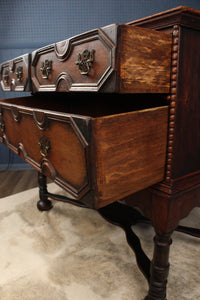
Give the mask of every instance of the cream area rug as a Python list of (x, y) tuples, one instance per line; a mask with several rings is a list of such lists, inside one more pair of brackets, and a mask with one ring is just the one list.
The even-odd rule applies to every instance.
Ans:
[[(39, 212), (35, 206), (38, 199), (38, 189), (35, 188), (24, 192), (0, 199), (0, 300), (7, 300), (139, 300), (144, 298), (147, 293), (148, 285), (137, 267), (134, 254), (127, 244), (124, 233), (121, 229), (110, 224), (106, 221), (95, 211), (76, 207), (69, 204), (54, 201), (54, 208), (48, 212)], [(189, 299), (196, 300), (200, 299), (200, 240), (180, 233), (174, 233), (170, 256), (171, 267), (168, 283), (168, 299), (184, 300)], [(134, 230), (141, 239), (143, 248), (152, 258), (154, 230), (148, 225), (136, 225)], [(197, 207), (182, 223), (200, 228), (200, 211)], [(50, 192), (62, 193), (61, 189), (51, 182), (48, 188)]]

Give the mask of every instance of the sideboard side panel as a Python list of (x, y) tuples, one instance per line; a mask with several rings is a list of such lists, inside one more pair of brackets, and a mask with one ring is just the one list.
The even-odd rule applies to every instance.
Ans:
[(182, 27), (180, 27), (180, 41), (179, 66), (179, 70), (177, 82), (175, 117), (175, 136), (173, 148), (172, 177), (172, 179), (178, 178), (197, 171), (200, 170), (200, 56), (199, 52), (200, 46), (200, 31)]

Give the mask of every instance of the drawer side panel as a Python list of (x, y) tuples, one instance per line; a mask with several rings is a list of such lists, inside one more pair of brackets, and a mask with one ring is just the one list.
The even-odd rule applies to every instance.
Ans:
[(121, 114), (117, 116), (110, 116), (93, 120), (93, 137), (96, 165), (96, 175), (97, 195), (96, 204), (98, 208), (138, 191), (148, 187), (164, 179), (166, 153), (168, 114), (168, 107), (150, 109), (134, 112)]
[(119, 30), (118, 34), (119, 38), (117, 54), (119, 63), (119, 70), (118, 77), (119, 75), (120, 92), (127, 93), (169, 93), (170, 87), (171, 52), (172, 36), (168, 34), (151, 30), (149, 29), (125, 25), (121, 25), (118, 30)]

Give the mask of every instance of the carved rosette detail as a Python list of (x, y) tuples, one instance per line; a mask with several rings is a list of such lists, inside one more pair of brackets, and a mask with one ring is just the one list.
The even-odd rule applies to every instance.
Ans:
[(174, 136), (175, 126), (175, 118), (176, 102), (177, 82), (177, 76), (178, 52), (179, 32), (179, 26), (175, 25), (173, 28), (172, 50), (172, 59), (171, 80), (171, 92), (169, 97), (168, 95), (168, 100), (170, 101), (169, 122), (168, 144), (167, 152), (166, 173), (165, 181), (170, 184), (171, 178), (172, 161), (173, 153)]

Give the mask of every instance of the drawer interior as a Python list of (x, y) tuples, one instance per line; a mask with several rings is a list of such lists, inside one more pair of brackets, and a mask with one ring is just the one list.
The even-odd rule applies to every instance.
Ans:
[(68, 113), (93, 117), (93, 118), (116, 114), (145, 109), (156, 107), (164, 106), (168, 105), (165, 94), (118, 94), (112, 95), (108, 94), (86, 93), (68, 93), (66, 96), (66, 93), (53, 94), (40, 93), (33, 96), (7, 99), (1, 100), (1, 102), (13, 105), (53, 111), (64, 113)]
[(99, 208), (150, 186), (164, 179), (167, 143), (168, 121), (168, 109), (166, 100), (164, 95), (112, 95), (91, 93), (69, 94), (65, 95), (45, 94), (34, 96), (0, 100), (0, 107), (0, 118), (2, 118), (0, 136), (0, 141), (5, 142), (7, 146), (17, 154), (22, 156), (25, 160), (38, 170), (43, 172), (78, 200), (86, 196), (89, 191), (95, 192), (94, 208)]

